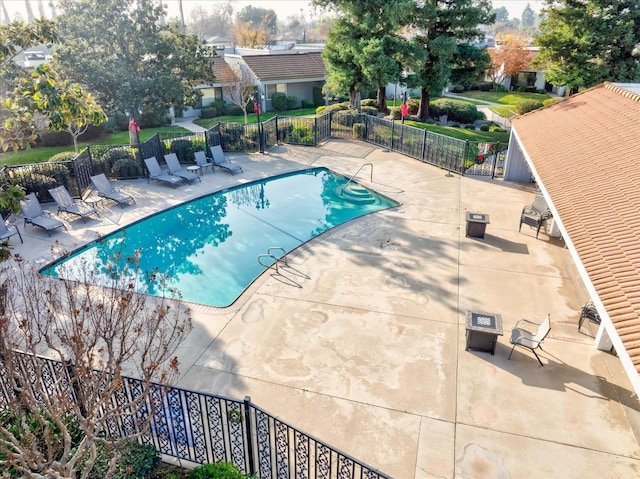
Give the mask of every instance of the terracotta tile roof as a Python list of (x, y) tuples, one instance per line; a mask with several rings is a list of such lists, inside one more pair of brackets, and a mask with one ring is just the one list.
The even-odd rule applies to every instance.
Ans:
[(263, 81), (325, 78), (326, 73), (324, 63), (320, 52), (307, 52), (305, 53), (279, 54), (259, 55), (243, 56), (242, 59), (252, 71), (259, 80)]
[(237, 81), (237, 76), (230, 67), (228, 63), (223, 58), (219, 57), (213, 57), (214, 67), (214, 74), (215, 78), (214, 83), (219, 84), (231, 83)]
[(636, 368), (640, 373), (640, 108), (640, 95), (609, 83), (605, 83), (557, 103), (514, 119), (512, 124), (525, 150), (549, 195), (595, 289)]

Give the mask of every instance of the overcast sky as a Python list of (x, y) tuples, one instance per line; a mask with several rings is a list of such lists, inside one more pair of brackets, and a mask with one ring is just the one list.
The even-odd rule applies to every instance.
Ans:
[[(264, 8), (273, 9), (281, 21), (290, 16), (304, 15), (309, 20), (313, 14), (313, 9), (308, 1), (290, 0), (255, 0), (247, 1), (233, 0), (234, 12), (238, 12), (247, 5)], [(545, 2), (541, 0), (493, 0), (494, 8), (505, 6), (508, 10), (511, 18), (521, 18), (523, 9), (529, 4), (534, 11), (539, 12)], [(22, 20), (27, 20), (27, 11), (24, 0), (0, 0), (9, 13), (11, 20), (15, 20), (16, 13), (20, 14)], [(194, 6), (199, 5), (207, 7), (227, 0), (182, 0), (185, 20), (188, 21), (189, 13)], [(52, 13), (49, 4), (49, 0), (30, 0), (31, 8), (34, 15), (38, 18), (41, 4), (47, 17)], [(169, 16), (178, 17), (179, 13), (179, 0), (163, 0), (169, 9)]]

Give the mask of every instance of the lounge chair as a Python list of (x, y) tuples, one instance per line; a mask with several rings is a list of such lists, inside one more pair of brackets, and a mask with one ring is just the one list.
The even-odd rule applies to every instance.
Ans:
[[(550, 314), (548, 314), (545, 320), (541, 323), (536, 323), (523, 319), (518, 321), (515, 327), (512, 331), (510, 342), (513, 346), (508, 358), (509, 360), (516, 346), (520, 346), (531, 350), (542, 367), (543, 364), (535, 350), (541, 347), (542, 342), (550, 332)], [(518, 327), (522, 321), (538, 327), (534, 332)]]
[[(198, 152), (194, 152), (196, 164), (202, 169), (214, 166), (211, 162), (209, 162), (204, 151), (196, 151)], [(213, 167), (212, 170), (213, 172)]]
[(91, 180), (99, 196), (112, 200), (119, 204), (122, 209), (124, 204), (135, 204), (135, 200), (132, 196), (123, 193), (113, 187), (110, 182), (104, 174), (93, 176), (91, 176)]
[(168, 183), (175, 187), (179, 183), (183, 181), (183, 179), (177, 176), (172, 175), (163, 171), (160, 167), (156, 158), (154, 157), (143, 159), (149, 172), (148, 183), (151, 179), (155, 180)]
[(164, 155), (165, 160), (169, 169), (170, 174), (180, 177), (187, 181), (191, 182), (195, 180), (202, 181), (199, 175), (182, 167), (180, 164), (176, 154), (172, 153), (170, 154)]
[(228, 171), (232, 174), (239, 172), (243, 172), (242, 168), (238, 165), (230, 163), (225, 157), (224, 153), (220, 145), (212, 146), (211, 145), (210, 149), (213, 160), (213, 165), (224, 169)]
[(19, 237), (22, 244), (23, 242), (22, 236), (16, 224), (8, 224), (4, 221), (0, 220), (0, 240), (4, 241), (17, 234)]
[(96, 214), (99, 218), (99, 213), (93, 208), (84, 206), (82, 207), (75, 202), (64, 185), (48, 190), (50, 194), (56, 203), (59, 213), (62, 212), (78, 216), (86, 223), (86, 217)]
[(67, 230), (65, 224), (61, 221), (55, 218), (48, 212), (43, 210), (35, 194), (33, 193), (27, 195), (21, 200), (20, 204), (24, 218), (24, 225), (31, 224), (43, 228), (49, 236), (51, 231), (61, 227)]

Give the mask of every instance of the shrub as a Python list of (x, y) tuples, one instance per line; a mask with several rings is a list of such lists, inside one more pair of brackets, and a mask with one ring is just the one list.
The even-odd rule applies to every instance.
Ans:
[(517, 102), (515, 106), (516, 112), (519, 114), (524, 114), (542, 107), (543, 105), (541, 101), (533, 99), (522, 99)]
[(231, 116), (240, 116), (244, 114), (241, 107), (237, 105), (227, 105), (226, 109), (225, 110), (225, 114)]
[(465, 129), (470, 130), (475, 130), (475, 125), (472, 124), (468, 124), (464, 126)]
[(288, 110), (296, 109), (298, 106), (298, 98), (295, 96), (288, 96), (286, 99), (286, 105)]
[(506, 92), (506, 88), (504, 85), (497, 83), (495, 85), (494, 83), (493, 90), (495, 92)]
[(52, 163), (59, 162), (69, 161), (73, 160), (79, 154), (73, 151), (64, 151), (66, 152), (61, 152), (56, 154), (49, 158), (48, 162)]
[(301, 100), (301, 108), (306, 109), (313, 108), (315, 105), (313, 101), (309, 100), (303, 100), (305, 99)]
[(277, 92), (271, 95), (272, 106), (275, 111), (284, 111), (287, 107), (287, 97), (285, 93)]
[[(119, 450), (121, 457), (117, 462), (115, 471), (111, 477), (114, 479), (142, 479), (149, 476), (150, 474), (161, 462), (157, 452), (152, 445), (141, 444), (134, 440), (129, 440), (119, 446)], [(108, 467), (108, 461), (112, 455), (111, 448), (113, 446), (99, 444), (99, 454), (95, 464), (88, 476), (88, 479), (100, 479), (104, 478)]]
[(484, 132), (488, 132), (490, 128), (491, 127), (487, 124), (483, 124), (480, 126), (480, 130)]
[(149, 128), (163, 126), (166, 124), (166, 113), (164, 109), (147, 110), (143, 112), (138, 123), (139, 123), (140, 128)]
[(116, 113), (114, 120), (115, 125), (118, 131), (127, 131), (129, 128), (129, 118), (123, 113)]
[(507, 130), (495, 124), (493, 124), (489, 126), (489, 131), (492, 132), (504, 132)]
[(138, 162), (131, 158), (123, 158), (114, 162), (112, 169), (113, 176), (117, 178), (136, 178), (142, 176)]
[(223, 100), (216, 100), (218, 101), (214, 101), (207, 105), (209, 107), (215, 108), (217, 112), (218, 115), (224, 114), (226, 109), (227, 105)]
[(220, 463), (207, 464), (194, 468), (190, 475), (190, 479), (244, 479), (244, 477), (240, 471), (231, 463), (225, 462), (218, 462)]
[(71, 136), (68, 132), (61, 132), (46, 130), (38, 132), (40, 145), (45, 147), (68, 146), (73, 145), (73, 140)]
[(476, 106), (469, 103), (450, 99), (443, 98), (434, 101), (430, 103), (431, 113), (435, 118), (446, 114), (450, 121), (465, 123), (472, 123), (476, 120), (481, 118)]
[(193, 162), (195, 157), (193, 153), (194, 149), (191, 141), (183, 139), (178, 139), (173, 141), (172, 140), (169, 150), (171, 153), (175, 153), (178, 158), (180, 162)]
[(410, 115), (415, 115), (418, 113), (420, 104), (420, 100), (418, 99), (410, 99), (407, 101), (408, 107), (408, 111)]
[(453, 85), (451, 89), (451, 92), (454, 93), (463, 93), (464, 91), (464, 86), (460, 85)]
[(218, 112), (216, 108), (211, 106), (208, 106), (201, 109), (201, 115), (200, 113), (201, 118), (212, 118), (217, 116)]
[(353, 138), (361, 140), (365, 138), (366, 129), (366, 125), (363, 123), (354, 123), (352, 129), (353, 134)]
[(390, 109), (390, 113), (393, 119), (396, 120), (400, 120), (401, 118), (401, 112), (400, 107), (391, 107)]
[(373, 116), (377, 116), (378, 111), (376, 107), (368, 106), (364, 106), (361, 108), (361, 112), (367, 115)]
[(377, 99), (365, 99), (361, 101), (361, 106), (365, 107), (376, 107), (377, 109)]
[(477, 83), (473, 83), (470, 87), (471, 90), (490, 91), (491, 91), (493, 84), (492, 82), (475, 82)]
[(315, 144), (315, 138), (312, 129), (306, 126), (296, 125), (292, 129), (289, 135), (289, 138), (292, 143), (305, 144)]
[(324, 105), (325, 101), (324, 95), (323, 95), (321, 87), (313, 87), (313, 102), (314, 106), (320, 106)]

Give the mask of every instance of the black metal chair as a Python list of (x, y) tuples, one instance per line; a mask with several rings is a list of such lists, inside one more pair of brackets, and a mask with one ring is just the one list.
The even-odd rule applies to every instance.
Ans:
[(579, 332), (584, 321), (588, 319), (591, 322), (599, 325), (601, 323), (601, 319), (593, 302), (589, 299), (582, 308), (579, 320), (578, 327)]
[(536, 228), (536, 238), (538, 238), (539, 232), (544, 224), (546, 232), (547, 220), (553, 217), (547, 205), (546, 201), (541, 194), (537, 194), (533, 203), (524, 207), (521, 214), (519, 229), (521, 232), (522, 223)]

